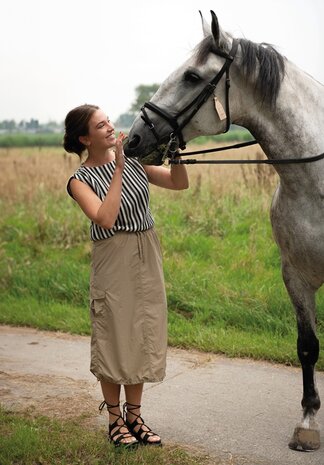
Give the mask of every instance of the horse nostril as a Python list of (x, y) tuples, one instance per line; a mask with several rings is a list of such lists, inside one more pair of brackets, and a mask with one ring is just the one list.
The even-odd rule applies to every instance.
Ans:
[(141, 137), (137, 134), (135, 134), (132, 138), (132, 139), (128, 141), (128, 147), (131, 149), (136, 149), (139, 144), (141, 140)]

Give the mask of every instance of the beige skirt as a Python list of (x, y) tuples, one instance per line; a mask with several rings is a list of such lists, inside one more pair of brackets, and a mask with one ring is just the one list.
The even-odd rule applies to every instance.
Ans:
[(143, 232), (134, 233), (118, 232), (112, 238), (93, 242), (90, 285), (90, 316), (92, 325), (91, 348), (91, 371), (99, 380), (124, 385), (161, 381), (165, 377), (167, 342), (167, 309), (160, 244), (153, 228)]

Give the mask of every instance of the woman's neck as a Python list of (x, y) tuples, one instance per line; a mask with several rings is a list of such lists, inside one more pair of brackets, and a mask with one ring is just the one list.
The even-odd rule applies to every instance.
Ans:
[(103, 152), (92, 152), (92, 151), (88, 149), (88, 155), (86, 159), (83, 164), (85, 166), (91, 167), (98, 166), (108, 163), (114, 160), (115, 160), (115, 154), (113, 150), (109, 149)]

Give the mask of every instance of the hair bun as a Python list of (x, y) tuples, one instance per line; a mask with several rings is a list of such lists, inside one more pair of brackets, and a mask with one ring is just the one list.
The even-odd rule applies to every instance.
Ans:
[(72, 135), (71, 135), (66, 132), (65, 131), (63, 142), (63, 146), (65, 150), (69, 153), (75, 153), (80, 156), (85, 149), (85, 146), (76, 138)]
[(100, 108), (95, 105), (84, 104), (73, 109), (68, 113), (65, 119), (65, 132), (63, 142), (63, 146), (66, 151), (70, 153), (75, 153), (81, 156), (82, 152), (86, 149), (85, 145), (79, 141), (80, 136), (84, 136), (88, 135), (89, 129), (89, 122), (94, 112)]

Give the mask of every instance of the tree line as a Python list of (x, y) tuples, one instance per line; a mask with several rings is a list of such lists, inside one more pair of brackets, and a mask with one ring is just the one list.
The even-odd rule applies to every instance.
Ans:
[(38, 132), (45, 132), (49, 133), (62, 132), (63, 130), (63, 123), (64, 122), (60, 123), (53, 121), (43, 124), (39, 123), (39, 120), (32, 118), (28, 121), (26, 120), (22, 120), (17, 122), (13, 119), (7, 119), (0, 121), (0, 132), (4, 133), (25, 132), (35, 133)]
[[(65, 124), (62, 122), (51, 121), (47, 123), (40, 123), (38, 119), (31, 118), (29, 121), (23, 120), (17, 122), (13, 119), (6, 119), (0, 122), (0, 133), (62, 133)], [(127, 112), (120, 115), (119, 116), (114, 123), (117, 128), (130, 128), (134, 120), (136, 115), (145, 102), (150, 100), (160, 85), (155, 83), (149, 85), (141, 84), (135, 88), (135, 99)]]

